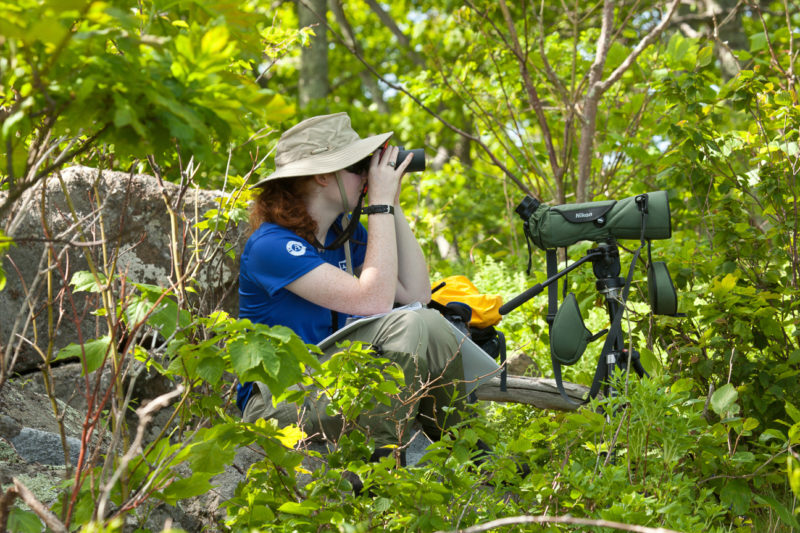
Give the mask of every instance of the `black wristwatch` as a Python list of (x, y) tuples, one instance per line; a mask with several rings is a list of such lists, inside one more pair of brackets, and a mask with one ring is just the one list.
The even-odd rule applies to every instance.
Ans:
[(362, 213), (367, 215), (376, 214), (394, 214), (394, 207), (391, 205), (381, 204), (376, 205), (371, 205), (366, 207), (362, 209)]

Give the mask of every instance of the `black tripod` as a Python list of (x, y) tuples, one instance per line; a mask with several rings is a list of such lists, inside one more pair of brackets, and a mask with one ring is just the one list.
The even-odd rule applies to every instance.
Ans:
[[(611, 324), (610, 329), (599, 332), (590, 338), (589, 343), (608, 332), (608, 335), (598, 360), (598, 365), (589, 395), (590, 398), (596, 397), (602, 385), (604, 394), (608, 397), (617, 394), (608, 382), (616, 367), (626, 372), (629, 364), (640, 378), (648, 375), (641, 364), (638, 351), (633, 350), (628, 354), (621, 332), (621, 321), (635, 264), (638, 259), (639, 251), (635, 253), (627, 281), (620, 276), (621, 268), (618, 246), (613, 238), (599, 244), (596, 248), (589, 249), (584, 257), (560, 271), (556, 271), (556, 261), (555, 250), (547, 250), (548, 279), (531, 287), (502, 306), (499, 311), (503, 316), (549, 287), (549, 305), (547, 322), (552, 327), (558, 305), (558, 289), (556, 281), (586, 262), (592, 262), (596, 281), (596, 289), (605, 296), (607, 310)], [(576, 405), (565, 393), (562, 385), (560, 365), (554, 358), (553, 363), (557, 385), (562, 397), (571, 404)]]
[[(599, 250), (598, 255), (593, 261), (593, 271), (597, 279), (595, 285), (597, 290), (605, 296), (606, 306), (613, 333), (615, 317), (620, 316), (620, 322), (627, 296), (625, 289), (627, 281), (620, 276), (621, 269), (618, 246), (612, 241), (608, 243), (601, 243), (593, 250)], [(601, 352), (599, 364), (606, 364), (604, 375), (604, 393), (607, 397), (616, 393), (606, 380), (613, 375), (615, 367), (626, 373), (629, 362), (632, 370), (641, 378), (647, 375), (640, 361), (639, 351), (633, 350), (629, 353), (621, 333), (621, 322), (612, 338), (610, 333), (608, 338), (611, 342), (606, 344)], [(634, 264), (638, 258), (634, 257)]]

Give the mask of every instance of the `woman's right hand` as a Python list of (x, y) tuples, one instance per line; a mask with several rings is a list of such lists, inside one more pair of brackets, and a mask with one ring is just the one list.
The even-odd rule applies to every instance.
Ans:
[(388, 146), (383, 150), (374, 153), (371, 161), (368, 178), (369, 204), (374, 205), (384, 204), (393, 205), (397, 196), (404, 171), (413, 158), (412, 154), (394, 168), (393, 164), (397, 158), (400, 149), (395, 146)]

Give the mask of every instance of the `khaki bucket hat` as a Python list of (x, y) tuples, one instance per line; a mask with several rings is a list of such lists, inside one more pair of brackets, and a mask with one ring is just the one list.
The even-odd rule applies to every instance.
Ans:
[(282, 178), (307, 176), (338, 171), (369, 156), (392, 136), (393, 132), (382, 133), (362, 139), (352, 128), (350, 119), (346, 112), (317, 116), (304, 120), (283, 133), (277, 145), (275, 159), (276, 171), (252, 186), (257, 188), (269, 181)]

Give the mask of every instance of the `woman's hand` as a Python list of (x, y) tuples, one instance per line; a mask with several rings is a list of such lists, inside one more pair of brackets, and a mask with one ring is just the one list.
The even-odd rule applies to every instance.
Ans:
[(376, 152), (373, 156), (370, 165), (368, 180), (369, 200), (371, 205), (387, 204), (394, 205), (398, 201), (402, 177), (406, 168), (413, 158), (413, 154), (409, 154), (406, 159), (395, 167), (393, 165), (397, 158), (400, 149), (395, 146), (387, 146), (384, 150)]

